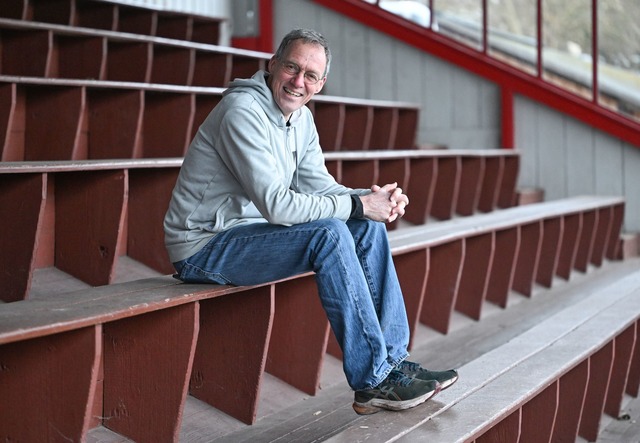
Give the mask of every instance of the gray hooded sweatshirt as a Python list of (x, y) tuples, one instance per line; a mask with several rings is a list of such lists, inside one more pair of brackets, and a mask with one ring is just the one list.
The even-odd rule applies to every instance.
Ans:
[(326, 169), (313, 116), (306, 106), (294, 112), (287, 123), (266, 83), (266, 73), (260, 70), (250, 79), (234, 80), (223, 94), (223, 98), (201, 125), (185, 156), (164, 221), (165, 242), (171, 262), (175, 262), (189, 258), (201, 249), (215, 234), (243, 224), (266, 222), (286, 226), (327, 218), (348, 219), (352, 210), (351, 194), (367, 194), (369, 190), (348, 188), (337, 183)]

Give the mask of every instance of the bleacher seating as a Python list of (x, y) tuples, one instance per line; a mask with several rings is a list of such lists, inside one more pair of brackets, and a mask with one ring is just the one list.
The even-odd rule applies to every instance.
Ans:
[[(177, 441), (188, 396), (193, 397), (248, 425), (255, 424), (265, 372), (310, 396), (318, 395), (325, 354), (341, 357), (319, 302), (312, 273), (252, 287), (183, 284), (169, 276), (173, 271), (163, 246), (162, 220), (187, 146), (199, 126), (233, 77), (245, 77), (265, 67), (271, 55), (218, 46), (220, 20), (95, 0), (10, 0), (0, 3), (0, 204), (2, 216), (0, 266), (6, 272), (0, 308), (0, 440), (50, 441), (63, 436), (82, 442), (92, 430), (103, 428), (134, 441)], [(362, 187), (398, 180), (412, 200), (404, 219), (389, 226), (389, 239), (406, 303), (414, 348), (419, 326), (448, 337), (455, 314), (481, 323), (488, 305), (507, 311), (512, 292), (531, 299), (534, 287), (552, 288), (556, 279), (568, 280), (618, 258), (625, 200), (617, 197), (587, 196), (518, 206), (519, 152), (511, 150), (417, 149), (419, 108), (416, 104), (319, 95), (310, 102), (329, 169), (344, 185)], [(616, 414), (624, 391), (636, 397), (640, 378), (637, 301), (638, 275), (603, 290), (461, 368), (464, 377), (425, 411), (408, 411), (403, 422), (385, 426), (389, 439), (424, 438), (435, 441), (494, 441), (494, 435), (520, 435), (534, 442), (542, 434), (569, 440), (597, 435), (601, 412)], [(53, 267), (92, 287), (30, 299), (36, 270)], [(123, 255), (149, 268), (149, 278), (115, 279)], [(353, 441), (362, 437), (368, 418), (333, 436), (333, 441)], [(462, 423), (448, 410), (472, 411), (481, 403), (483, 413)], [(607, 386), (595, 383), (587, 368), (605, 371), (611, 361)], [(584, 405), (570, 402), (567, 389), (586, 399)], [(577, 343), (582, 347), (570, 353), (563, 348)], [(225, 425), (208, 424), (219, 433)]]

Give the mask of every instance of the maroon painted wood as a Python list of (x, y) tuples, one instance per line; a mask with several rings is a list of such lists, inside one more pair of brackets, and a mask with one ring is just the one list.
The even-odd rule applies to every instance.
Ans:
[(3, 75), (26, 76), (45, 77), (49, 75), (50, 67), (50, 61), (49, 54), (53, 46), (53, 37), (51, 31), (41, 30), (29, 30), (7, 29), (2, 31), (0, 38), (2, 44), (1, 65), (1, 71)]
[(596, 229), (598, 225), (598, 211), (596, 210), (582, 211), (582, 226), (581, 235), (578, 241), (578, 247), (574, 267), (577, 270), (584, 273), (588, 270), (590, 259), (595, 237)]
[(129, 170), (128, 226), (127, 253), (132, 258), (163, 274), (170, 274), (175, 272), (164, 246), (164, 236), (163, 221), (179, 171), (179, 168), (159, 169)]
[(540, 255), (543, 232), (543, 224), (541, 220), (536, 222), (519, 226), (520, 232), (520, 242), (516, 257), (516, 263), (513, 276), (512, 289), (526, 296), (531, 296), (533, 285), (537, 271)]
[(444, 334), (448, 333), (452, 314), (456, 301), (463, 261), (465, 257), (464, 240), (460, 239), (442, 245), (431, 247), (429, 251), (429, 269), (420, 321), (424, 324)]
[(486, 298), (490, 276), (492, 272), (492, 267), (494, 252), (494, 233), (488, 233), (486, 234), (465, 238), (465, 257), (463, 266), (455, 309), (460, 312), (475, 320), (480, 320), (482, 307)]
[(153, 47), (149, 42), (121, 41), (110, 40), (108, 43), (108, 49), (106, 79), (112, 81), (136, 82), (145, 83), (150, 82), (153, 56)]
[(453, 216), (460, 186), (461, 162), (460, 157), (454, 156), (452, 157), (438, 157), (437, 162), (438, 163), (435, 187), (433, 195), (433, 202), (431, 208), (430, 215), (439, 220), (448, 220)]
[(626, 393), (632, 396), (636, 397), (639, 395), (640, 387), (640, 340), (638, 336), (640, 333), (640, 326), (639, 322), (636, 322), (636, 337), (630, 362), (629, 374), (625, 390)]
[[(81, 122), (86, 106), (86, 96), (84, 88), (72, 87), (62, 87), (32, 86), (27, 90), (27, 107), (25, 127), (25, 160), (29, 161), (44, 160), (75, 160), (81, 132)], [(59, 111), (64, 108), (64, 112)], [(55, 139), (55, 143), (50, 142)]]
[(118, 26), (116, 31), (151, 36), (155, 36), (156, 34), (158, 17), (157, 11), (128, 5), (120, 4), (118, 7)]
[(312, 104), (314, 116), (319, 136), (321, 146), (324, 151), (339, 151), (343, 133), (346, 129), (345, 121), (346, 108), (344, 104), (313, 101)]
[(86, 1), (76, 1), (75, 9), (76, 11), (75, 18), (72, 25), (86, 28), (97, 29), (112, 31), (116, 29), (118, 16), (117, 11), (117, 5), (104, 2)]
[(578, 435), (579, 423), (583, 408), (587, 384), (589, 377), (589, 359), (586, 359), (560, 378), (559, 383), (560, 392), (559, 397), (558, 412), (556, 416), (552, 441), (564, 441), (571, 442), (575, 441)]
[(101, 352), (101, 326), (96, 326), (0, 346), (0, 366), (2, 370), (0, 388), (0, 415), (2, 422), (0, 437), (3, 441), (84, 441), (89, 428), (91, 408), (95, 392)]
[(368, 150), (369, 146), (373, 121), (373, 107), (362, 105), (364, 106), (347, 106), (344, 119), (344, 130), (340, 144), (340, 150)]
[(396, 149), (411, 149), (415, 147), (418, 128), (419, 112), (419, 108), (402, 107), (398, 111), (398, 119), (395, 142), (393, 146)]
[(563, 234), (561, 240), (561, 247), (558, 260), (557, 275), (565, 280), (569, 280), (576, 259), (576, 255), (578, 251), (579, 240), (582, 235), (582, 218), (580, 214), (571, 214), (563, 216)]
[(118, 242), (122, 230), (126, 208), (127, 180), (125, 170), (97, 171), (71, 173), (57, 175), (55, 185), (56, 192), (55, 237), (56, 241), (55, 256), (55, 266), (60, 269), (91, 285), (108, 285), (112, 280)]
[(496, 424), (475, 440), (476, 443), (518, 443), (520, 434), (521, 410), (519, 408)]
[(540, 393), (523, 405), (522, 410), (521, 431), (519, 443), (550, 443), (558, 409), (559, 395), (559, 382), (555, 381)]
[(6, 270), (3, 274), (3, 290), (0, 299), (5, 302), (17, 301), (27, 298), (35, 266), (37, 243), (37, 239), (41, 228), (44, 211), (47, 185), (47, 175), (35, 173), (20, 175), (0, 175), (0, 206), (6, 216), (2, 216), (2, 229), (0, 229), (0, 240), (3, 252), (0, 256), (0, 269)]
[(613, 211), (612, 207), (607, 207), (605, 208), (601, 208), (597, 210), (597, 225), (595, 231), (590, 259), (590, 263), (598, 267), (602, 265), (607, 247), (607, 244), (610, 238), (610, 233), (612, 229), (613, 217)]
[(502, 157), (486, 157), (485, 162), (484, 175), (482, 181), (482, 187), (480, 193), (478, 204), (478, 210), (482, 212), (491, 212), (497, 207), (500, 187), (505, 168), (505, 163)]
[(28, 0), (29, 5), (32, 9), (32, 17), (33, 21), (65, 25), (71, 25), (75, 3), (69, 0)]
[(28, 11), (27, 4), (25, 0), (5, 0), (0, 3), (0, 17), (13, 19), (20, 20), (25, 20), (29, 19), (28, 15)]
[(166, 14), (158, 13), (157, 26), (155, 35), (159, 37), (188, 41), (191, 39), (192, 25), (192, 19), (189, 15), (175, 14)]
[(54, 62), (56, 64), (55, 71), (50, 73), (50, 76), (62, 78), (102, 80), (106, 78), (107, 59), (107, 46), (106, 39), (99, 37), (84, 37), (60, 35), (55, 38), (57, 58)]
[(612, 228), (610, 232), (610, 237), (607, 243), (606, 258), (610, 260), (618, 260), (619, 258), (620, 241), (619, 240), (624, 218), (624, 211), (625, 209), (624, 204), (618, 204), (613, 207), (613, 211)]
[(590, 373), (588, 384), (586, 389), (584, 405), (580, 421), (579, 435), (589, 441), (596, 441), (599, 433), (601, 418), (603, 413), (607, 391), (610, 381), (614, 352), (613, 341), (610, 341), (599, 350), (589, 357)]
[(462, 156), (460, 160), (461, 164), (460, 181), (455, 209), (457, 214), (465, 216), (470, 216), (476, 211), (482, 187), (482, 182), (484, 174), (485, 162), (483, 158), (478, 156)]
[(153, 50), (153, 59), (152, 70), (150, 78), (151, 83), (162, 84), (189, 85), (192, 83), (195, 62), (194, 57), (194, 50), (190, 48), (176, 46), (154, 45)]
[(87, 93), (89, 106), (88, 129), (88, 158), (93, 159), (134, 158), (141, 157), (141, 125), (144, 106), (144, 91), (134, 90), (90, 89)]
[(559, 260), (561, 248), (560, 249), (561, 241), (564, 231), (564, 217), (554, 217), (543, 220), (543, 230), (542, 241), (540, 250), (540, 254), (535, 281), (539, 284), (548, 288), (552, 286), (553, 279), (555, 275)]
[(519, 163), (520, 159), (519, 156), (506, 156), (501, 158), (501, 160), (504, 164), (503, 173), (501, 176), (497, 204), (499, 208), (508, 208), (516, 205), (517, 201), (516, 189), (519, 172)]
[(429, 250), (425, 248), (419, 250), (403, 254), (394, 255), (393, 259), (403, 295), (411, 336), (410, 335), (409, 349), (411, 349), (416, 330), (419, 324), (422, 308), (424, 301), (427, 281), (427, 277), (429, 270)]
[(243, 291), (242, 296), (220, 297), (201, 302), (200, 318), (201, 324), (189, 391), (193, 396), (248, 424), (254, 423), (256, 416), (259, 392), (267, 356), (267, 351), (274, 314), (274, 292), (273, 285)]
[(494, 257), (487, 292), (487, 300), (503, 308), (507, 306), (509, 291), (511, 289), (515, 270), (515, 264), (518, 252), (520, 241), (520, 230), (515, 226), (514, 228), (502, 230), (495, 232)]
[(329, 323), (320, 301), (314, 275), (308, 275), (280, 282), (275, 284), (275, 312), (269, 345), (266, 368), (268, 372), (309, 395), (315, 395), (320, 387), (320, 380), (322, 365), (327, 346), (329, 331)]
[(372, 185), (377, 184), (377, 162), (373, 160), (351, 161), (345, 161), (347, 160), (341, 162), (341, 183), (346, 186), (353, 188), (362, 188), (369, 189)]
[(605, 411), (610, 417), (617, 418), (621, 415), (622, 404), (632, 365), (633, 353), (636, 343), (637, 327), (637, 323), (634, 323), (614, 338), (614, 348), (615, 352), (612, 361), (613, 365), (605, 405)]
[(396, 137), (396, 132), (398, 128), (398, 110), (391, 107), (373, 107), (373, 123), (371, 127), (370, 145), (368, 149), (373, 150), (386, 150), (393, 149), (393, 144)]
[(227, 86), (231, 76), (233, 57), (231, 54), (225, 53), (208, 52), (202, 51), (196, 51), (195, 56), (195, 65), (192, 83), (193, 86), (210, 86), (223, 87)]
[(410, 175), (406, 193), (410, 199), (410, 207), (407, 207), (404, 219), (414, 224), (423, 224), (427, 222), (431, 210), (436, 180), (437, 168), (437, 160), (434, 158), (413, 158), (410, 162)]
[[(263, 58), (251, 56), (247, 56), (238, 54), (233, 54), (233, 60), (231, 73), (228, 82), (238, 78), (251, 78), (257, 71), (266, 69), (267, 61)], [(228, 83), (223, 86), (228, 86)]]
[(198, 333), (198, 303), (187, 304), (104, 324), (104, 398), (103, 425), (108, 428), (135, 441), (178, 441), (178, 437)]
[(206, 17), (194, 17), (193, 20), (191, 34), (191, 41), (199, 43), (211, 44), (216, 45), (220, 45), (220, 33), (221, 21), (214, 19), (210, 19)]
[(143, 120), (143, 157), (147, 158), (170, 157), (183, 157), (191, 140), (192, 127), (195, 114), (195, 96), (191, 94), (164, 93), (147, 91), (145, 95), (145, 108)]
[(0, 83), (0, 161), (24, 161), (25, 114), (26, 103), (24, 91), (18, 88), (15, 83)]

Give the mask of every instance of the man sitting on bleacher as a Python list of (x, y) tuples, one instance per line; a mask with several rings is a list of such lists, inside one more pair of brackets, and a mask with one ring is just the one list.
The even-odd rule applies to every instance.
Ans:
[(240, 285), (254, 285), (315, 271), (321, 301), (343, 353), (343, 366), (348, 383), (355, 391), (354, 409), (360, 414), (374, 413), (381, 409), (401, 410), (416, 406), (457, 380), (457, 371), (430, 371), (405, 360), (408, 356), (409, 330), (403, 298), (391, 256), (384, 222), (391, 222), (404, 214), (408, 199), (397, 185), (374, 186), (370, 189), (351, 189), (338, 184), (326, 169), (312, 114), (305, 105), (325, 84), (331, 61), (330, 51), (324, 38), (312, 30), (294, 30), (285, 37), (268, 65), (269, 72), (259, 71), (252, 78), (235, 80), (199, 129), (186, 154), (165, 219), (166, 247), (182, 281)]

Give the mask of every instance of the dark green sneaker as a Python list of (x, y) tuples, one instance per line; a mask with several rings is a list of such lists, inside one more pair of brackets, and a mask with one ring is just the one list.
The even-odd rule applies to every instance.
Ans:
[(457, 381), (458, 377), (457, 371), (453, 369), (444, 371), (432, 371), (422, 368), (420, 364), (408, 361), (405, 360), (396, 367), (396, 369), (404, 374), (408, 377), (426, 381), (437, 381), (440, 385), (442, 390), (447, 388)]
[(408, 409), (416, 406), (426, 401), (440, 391), (440, 387), (439, 383), (433, 380), (426, 381), (408, 377), (401, 372), (393, 369), (384, 381), (374, 388), (355, 391), (353, 408), (357, 414), (364, 415), (374, 414), (382, 409), (398, 411)]

